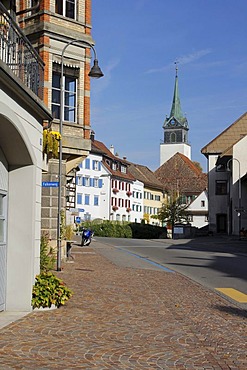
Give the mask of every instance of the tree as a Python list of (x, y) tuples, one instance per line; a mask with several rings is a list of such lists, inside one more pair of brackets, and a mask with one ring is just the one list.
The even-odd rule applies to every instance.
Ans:
[(177, 223), (183, 223), (188, 222), (188, 218), (187, 214), (185, 210), (188, 206), (181, 203), (181, 197), (174, 197), (176, 198), (172, 198), (166, 203), (164, 203), (158, 213), (158, 219), (163, 222), (162, 223), (166, 222), (167, 224), (172, 226), (172, 230), (173, 230), (173, 226)]
[(202, 172), (203, 170), (201, 164), (197, 161), (193, 161), (194, 165)]

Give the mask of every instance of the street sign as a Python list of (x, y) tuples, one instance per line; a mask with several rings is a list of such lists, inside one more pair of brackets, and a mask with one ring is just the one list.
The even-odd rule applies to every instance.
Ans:
[(58, 187), (59, 186), (59, 182), (42, 182), (42, 187)]
[(79, 208), (78, 211), (81, 212), (85, 212), (85, 209), (83, 209)]
[(81, 217), (77, 216), (76, 218), (75, 216), (75, 223), (76, 223), (80, 224), (81, 222)]

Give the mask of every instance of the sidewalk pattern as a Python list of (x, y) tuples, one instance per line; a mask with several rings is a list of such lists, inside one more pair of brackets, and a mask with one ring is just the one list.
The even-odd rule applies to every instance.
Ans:
[(64, 263), (62, 272), (56, 273), (74, 290), (74, 295), (64, 307), (49, 311), (34, 312), (0, 330), (0, 370), (21, 369), (82, 369), (113, 370), (130, 369), (182, 369), (247, 370), (247, 315), (246, 311), (230, 303), (217, 294), (184, 277), (179, 274), (145, 269), (136, 269), (117, 266), (101, 255), (97, 249), (97, 243), (90, 248), (73, 248), (72, 253), (76, 251), (74, 263)]

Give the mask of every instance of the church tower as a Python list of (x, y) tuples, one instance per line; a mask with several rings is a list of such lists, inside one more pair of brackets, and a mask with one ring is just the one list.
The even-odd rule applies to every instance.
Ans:
[(189, 130), (187, 118), (183, 114), (181, 108), (179, 93), (178, 84), (178, 69), (176, 64), (176, 71), (174, 93), (173, 100), (171, 110), (169, 117), (167, 116), (163, 125), (164, 133), (164, 141), (160, 145), (160, 166), (168, 160), (175, 154), (178, 152), (183, 154), (191, 160), (191, 147), (188, 143), (188, 132)]

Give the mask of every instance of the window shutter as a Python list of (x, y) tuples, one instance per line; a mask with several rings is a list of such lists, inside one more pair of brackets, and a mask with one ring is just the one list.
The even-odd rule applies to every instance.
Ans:
[(86, 169), (90, 169), (90, 159), (88, 158), (86, 158), (85, 163), (85, 167)]
[(101, 168), (101, 162), (99, 160), (98, 165), (98, 169), (100, 172)]
[(93, 187), (94, 185), (94, 179), (92, 178), (90, 178), (90, 186)]
[(82, 185), (85, 186), (86, 182), (86, 180), (84, 176), (82, 179)]
[(101, 179), (99, 179), (99, 188), (102, 188), (103, 184), (103, 180)]

